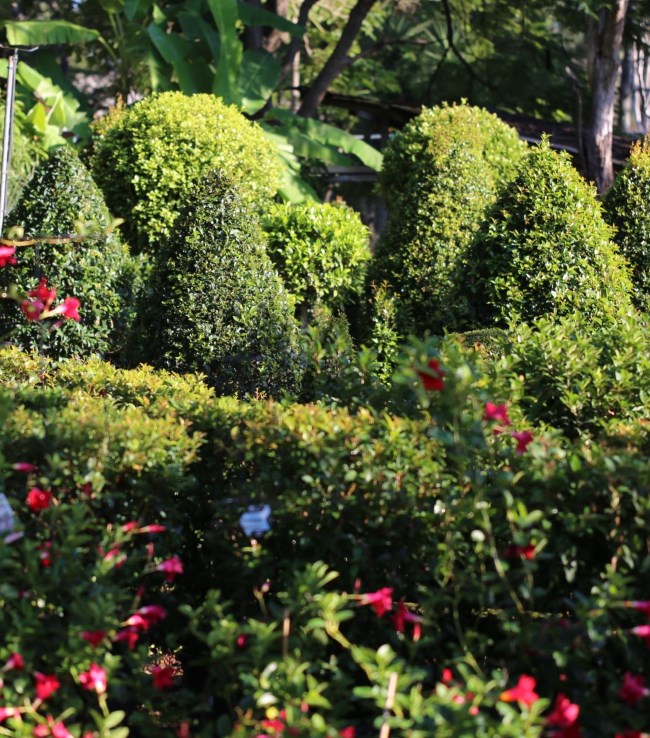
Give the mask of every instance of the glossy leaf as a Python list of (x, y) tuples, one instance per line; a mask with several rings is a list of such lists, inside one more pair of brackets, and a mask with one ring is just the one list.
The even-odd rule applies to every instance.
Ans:
[(23, 45), (27, 46), (67, 44), (81, 44), (96, 41), (104, 42), (99, 30), (86, 28), (63, 20), (41, 21), (35, 20), (33, 21), (6, 21), (4, 25), (7, 35), (7, 41), (12, 45)]
[(239, 18), (245, 25), (252, 26), (267, 26), (282, 31), (286, 32), (297, 38), (302, 38), (306, 29), (302, 26), (292, 22), (275, 13), (264, 8), (252, 5), (242, 0), (238, 0), (237, 6)]
[(238, 16), (236, 0), (207, 0), (209, 7), (219, 31), (220, 39), (220, 46), (217, 72), (213, 87), (213, 92), (229, 104), (241, 105), (241, 97), (238, 90), (237, 82), (243, 54), (243, 47), (237, 36), (236, 27)]
[(239, 73), (239, 91), (241, 96), (243, 113), (253, 114), (259, 111), (266, 103), (275, 89), (279, 81), (281, 73), (281, 64), (273, 55), (262, 49), (246, 50), (243, 56), (242, 63)]

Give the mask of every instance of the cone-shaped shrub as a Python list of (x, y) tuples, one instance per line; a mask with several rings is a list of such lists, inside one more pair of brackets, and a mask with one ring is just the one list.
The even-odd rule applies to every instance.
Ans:
[(10, 340), (24, 348), (45, 350), (52, 356), (104, 354), (115, 349), (121, 338), (128, 301), (132, 298), (133, 268), (127, 247), (121, 243), (118, 233), (110, 228), (111, 218), (102, 194), (73, 148), (66, 145), (55, 149), (47, 160), (40, 165), (9, 218), (9, 225), (23, 227), (25, 240), (37, 236), (57, 237), (75, 234), (88, 235), (83, 239), (54, 244), (41, 244), (17, 249), (18, 264), (5, 270), (2, 277), (25, 293), (36, 288), (41, 277), (46, 278), (50, 286), (56, 288), (58, 298), (75, 297), (81, 301), (80, 322), (68, 321), (60, 328), (45, 333), (37, 322), (27, 322), (16, 303), (0, 301), (0, 312), (3, 332), (13, 329)]
[(467, 308), (463, 293), (458, 293), (457, 286), (463, 282), (467, 264), (467, 252), (473, 235), (483, 220), (486, 210), (495, 200), (498, 190), (512, 176), (525, 148), (514, 130), (486, 111), (465, 104), (426, 109), (395, 136), (386, 150), (379, 185), (389, 211), (389, 225), (377, 248), (371, 279), (377, 285), (385, 283), (397, 298), (399, 327), (402, 333), (440, 332), (444, 328), (459, 329), (467, 326)]
[(599, 317), (623, 313), (630, 309), (631, 284), (625, 263), (611, 240), (612, 230), (603, 219), (595, 188), (585, 182), (572, 164), (568, 153), (552, 151), (548, 140), (544, 140), (523, 159), (517, 176), (502, 194), (476, 238), (472, 249), (471, 272), (467, 279), (476, 325), (504, 325), (512, 316), (527, 321), (546, 314), (564, 315), (580, 312)]
[(634, 290), (634, 299), (637, 306), (647, 309), (650, 295), (650, 143), (647, 139), (633, 146), (628, 163), (615, 180), (604, 201), (604, 212), (607, 222), (614, 227), (614, 240), (623, 256), (627, 259), (630, 266)]
[(93, 174), (102, 189), (113, 213), (126, 219), (127, 233), (131, 245), (141, 250), (155, 249), (163, 237), (169, 236), (183, 201), (192, 191), (197, 181), (213, 169), (218, 168), (239, 187), (240, 194), (245, 201), (260, 203), (274, 195), (279, 185), (279, 171), (276, 153), (259, 126), (249, 121), (233, 106), (226, 106), (220, 98), (205, 94), (186, 96), (178, 92), (169, 92), (148, 97), (128, 108), (119, 107), (94, 126), (92, 165)]
[(278, 393), (283, 390), (298, 390), (302, 371), (298, 327), (293, 315), (293, 305), (266, 252), (260, 227), (250, 207), (238, 197), (233, 186), (216, 170), (205, 178), (182, 211), (173, 234), (158, 250), (146, 301), (141, 314), (141, 328), (135, 336), (134, 345), (141, 344), (140, 358), (156, 367), (181, 372), (198, 372), (207, 375), (208, 382), (219, 394)]

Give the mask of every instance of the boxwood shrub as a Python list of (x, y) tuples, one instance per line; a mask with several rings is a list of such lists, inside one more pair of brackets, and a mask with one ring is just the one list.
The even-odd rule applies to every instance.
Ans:
[(73, 296), (81, 301), (81, 322), (68, 321), (62, 330), (42, 331), (39, 322), (26, 322), (17, 304), (5, 300), (0, 303), (0, 314), (6, 330), (12, 330), (11, 340), (23, 347), (44, 350), (54, 356), (101, 354), (116, 350), (123, 340), (130, 317), (129, 310), (137, 284), (138, 267), (131, 259), (128, 249), (121, 241), (118, 232), (110, 228), (112, 221), (102, 194), (72, 147), (66, 145), (54, 149), (47, 160), (39, 166), (29, 186), (8, 218), (9, 224), (21, 227), (25, 237), (87, 235), (87, 238), (56, 244), (40, 244), (19, 249), (17, 254), (18, 264), (8, 269), (3, 278), (15, 284), (22, 293), (35, 289), (41, 277), (47, 278), (49, 285), (56, 288), (58, 299)]
[(275, 151), (258, 126), (248, 120), (233, 106), (225, 105), (220, 98), (205, 94), (186, 96), (178, 92), (167, 92), (150, 96), (127, 108), (119, 106), (96, 124), (93, 133), (91, 167), (94, 177), (104, 192), (111, 211), (126, 219), (126, 231), (130, 244), (137, 249), (155, 249), (163, 238), (170, 235), (183, 201), (192, 191), (199, 179), (212, 169), (219, 168), (238, 186), (242, 198), (247, 202), (264, 203), (276, 193), (279, 183), (279, 167)]
[(379, 177), (379, 190), (385, 199), (389, 213), (389, 224), (377, 246), (375, 261), (371, 270), (371, 279), (376, 285), (387, 284), (398, 299), (398, 324), (402, 335), (421, 334), (426, 330), (441, 334), (443, 329), (460, 330), (469, 327), (465, 293), (457, 288), (463, 284), (468, 265), (468, 249), (473, 235), (499, 191), (514, 174), (516, 166), (525, 149), (514, 130), (486, 111), (465, 104), (426, 109), (391, 140), (385, 152), (383, 168)]
[(629, 311), (631, 284), (625, 262), (611, 240), (612, 230), (603, 219), (595, 188), (587, 184), (573, 166), (567, 153), (554, 151), (547, 139), (532, 149), (520, 164), (517, 176), (501, 194), (474, 239), (464, 283), (470, 298), (474, 326), (503, 325), (512, 318), (528, 321), (549, 313), (561, 316), (584, 311), (596, 320)]
[(636, 143), (632, 148), (627, 165), (617, 176), (604, 201), (604, 215), (607, 221), (614, 229), (613, 239), (630, 265), (635, 303), (643, 309), (647, 309), (650, 290), (650, 143), (645, 139), (642, 143)]
[(182, 213), (170, 238), (159, 248), (142, 307), (141, 317), (134, 335), (133, 354), (135, 358), (172, 371), (202, 373), (219, 394), (278, 393), (284, 390), (295, 391), (299, 387), (303, 364), (300, 350), (298, 326), (293, 316), (293, 305), (265, 250), (263, 237), (255, 214), (250, 205), (241, 199), (219, 171), (214, 170), (195, 190)]

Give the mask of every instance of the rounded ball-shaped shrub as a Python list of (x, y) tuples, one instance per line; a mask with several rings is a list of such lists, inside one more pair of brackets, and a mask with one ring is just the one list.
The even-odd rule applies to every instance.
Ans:
[(377, 247), (371, 278), (375, 284), (386, 283), (398, 299), (398, 326), (403, 333), (441, 332), (443, 328), (458, 330), (467, 327), (467, 307), (463, 293), (457, 290), (467, 268), (467, 252), (472, 238), (501, 187), (512, 177), (525, 148), (513, 129), (483, 109), (461, 104), (426, 109), (406, 126), (388, 145), (379, 179), (379, 187), (389, 209), (389, 224)]
[(340, 309), (348, 297), (363, 291), (367, 263), (370, 257), (368, 228), (363, 224), (358, 213), (345, 205), (309, 203), (296, 205), (288, 204), (271, 206), (264, 214), (262, 224), (268, 240), (268, 253), (283, 279), (287, 288), (296, 298), (298, 302), (311, 308), (319, 301), (333, 309)]
[(139, 358), (157, 367), (174, 371), (202, 373), (219, 394), (278, 393), (283, 390), (295, 391), (299, 388), (303, 365), (299, 344), (300, 332), (293, 315), (294, 306), (267, 254), (258, 221), (250, 206), (239, 198), (235, 187), (215, 170), (202, 181), (182, 211), (172, 236), (162, 244), (157, 252), (135, 339), (141, 350)]
[(66, 144), (53, 150), (49, 158), (38, 167), (29, 185), (9, 217), (9, 225), (22, 227), (26, 241), (34, 236), (58, 237), (82, 234), (85, 238), (54, 244), (43, 243), (17, 249), (18, 265), (6, 269), (5, 278), (25, 293), (36, 288), (41, 277), (46, 278), (50, 286), (56, 288), (58, 298), (75, 297), (81, 301), (80, 322), (70, 320), (58, 329), (47, 331), (37, 322), (26, 321), (17, 304), (5, 300), (0, 302), (0, 313), (5, 330), (12, 330), (11, 340), (22, 347), (44, 349), (52, 356), (103, 354), (114, 349), (119, 341), (131, 288), (127, 274), (131, 274), (129, 251), (121, 242), (118, 233), (110, 228), (112, 220), (102, 194), (74, 149)]
[(109, 206), (115, 214), (126, 219), (129, 242), (138, 249), (155, 248), (163, 238), (170, 235), (182, 202), (192, 191), (199, 179), (213, 169), (220, 169), (238, 186), (242, 198), (246, 201), (259, 203), (275, 195), (279, 182), (279, 166), (276, 153), (259, 126), (249, 121), (233, 106), (228, 106), (219, 98), (206, 94), (186, 96), (178, 92), (168, 92), (150, 96), (127, 108), (118, 107), (94, 126), (91, 167), (96, 180), (104, 192)]
[(650, 143), (647, 139), (640, 143), (636, 143), (631, 150), (629, 161), (623, 170), (618, 174), (604, 201), (604, 216), (608, 223), (614, 227), (614, 240), (622, 254), (629, 263), (634, 290), (634, 299), (637, 306), (647, 309), (650, 296)]
[(501, 195), (474, 241), (471, 253), (471, 270), (466, 279), (476, 325), (503, 325), (514, 316), (526, 322), (549, 313), (559, 316), (580, 312), (602, 318), (629, 311), (631, 284), (625, 263), (611, 240), (612, 230), (603, 219), (595, 188), (587, 183), (573, 166), (568, 154), (552, 150), (547, 139), (523, 158), (516, 177)]

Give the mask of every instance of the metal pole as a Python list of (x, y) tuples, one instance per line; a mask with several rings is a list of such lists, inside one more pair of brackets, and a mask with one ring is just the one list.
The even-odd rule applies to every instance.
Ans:
[(8, 60), (8, 70), (5, 103), (5, 114), (2, 153), (2, 161), (0, 173), (0, 237), (2, 237), (8, 201), (8, 180), (13, 138), (14, 106), (15, 96), (16, 73), (18, 61), (18, 50), (15, 50)]

